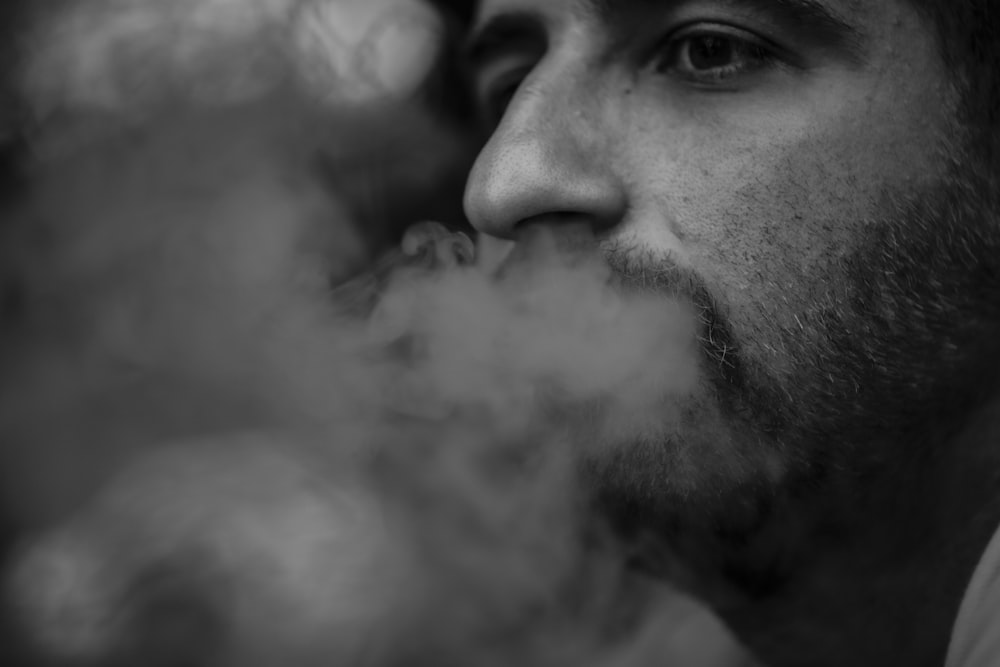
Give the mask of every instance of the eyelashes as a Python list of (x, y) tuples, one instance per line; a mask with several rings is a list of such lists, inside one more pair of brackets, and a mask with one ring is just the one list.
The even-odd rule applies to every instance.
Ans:
[[(643, 69), (656, 75), (669, 77), (678, 82), (704, 90), (731, 90), (752, 76), (784, 63), (781, 49), (753, 32), (730, 25), (704, 22), (672, 31), (650, 54), (641, 60)], [(510, 54), (491, 63), (481, 71), (474, 81), (477, 102), (484, 119), (498, 123), (526, 77), (530, 74), (544, 54), (532, 53), (530, 57), (526, 54)]]
[(658, 49), (652, 59), (651, 66), (656, 73), (673, 75), (684, 81), (705, 87), (734, 83), (742, 77), (756, 73), (778, 63), (779, 59), (774, 50), (763, 40), (752, 33), (732, 26), (704, 24), (672, 34)]

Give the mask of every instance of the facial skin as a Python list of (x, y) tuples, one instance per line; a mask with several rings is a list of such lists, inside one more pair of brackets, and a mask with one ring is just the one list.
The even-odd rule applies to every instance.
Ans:
[[(939, 664), (969, 572), (997, 517), (984, 510), (995, 477), (974, 471), (954, 438), (995, 387), (998, 329), (995, 278), (986, 291), (982, 271), (996, 270), (997, 231), (957, 138), (953, 78), (940, 57), (931, 27), (904, 0), (691, 0), (595, 3), (584, 0), (484, 0), (470, 35), (468, 58), (480, 106), (496, 124), (470, 175), (465, 198), (466, 213), (478, 231), (527, 243), (540, 227), (587, 238), (601, 249), (622, 280), (692, 299), (706, 313), (704, 383), (689, 399), (688, 419), (662, 439), (623, 438), (585, 461), (599, 501), (633, 533), (652, 533), (669, 543), (672, 557), (650, 560), (702, 593), (769, 664)], [(961, 526), (958, 517), (978, 512), (978, 524)]]

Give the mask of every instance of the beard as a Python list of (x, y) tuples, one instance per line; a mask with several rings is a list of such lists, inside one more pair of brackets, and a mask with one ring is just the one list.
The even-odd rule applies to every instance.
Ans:
[[(675, 419), (661, 430), (626, 434), (618, 441), (591, 448), (583, 466), (597, 509), (636, 550), (635, 561), (706, 596), (704, 580), (721, 569), (745, 593), (763, 594), (781, 584), (787, 564), (775, 565), (774, 550), (796, 539), (824, 544), (845, 538), (876, 485), (903, 487), (919, 466), (933, 465), (935, 454), (996, 391), (1000, 356), (1000, 232), (994, 191), (976, 171), (956, 163), (939, 185), (885, 206), (886, 213), (878, 223), (863, 225), (853, 248), (832, 269), (842, 279), (792, 318), (803, 326), (771, 329), (769, 341), (738, 327), (723, 296), (696, 272), (637, 249), (612, 244), (603, 249), (615, 281), (623, 291), (654, 292), (693, 304), (700, 317), (699, 347), (702, 382)], [(779, 374), (751, 350), (780, 349), (787, 372)]]

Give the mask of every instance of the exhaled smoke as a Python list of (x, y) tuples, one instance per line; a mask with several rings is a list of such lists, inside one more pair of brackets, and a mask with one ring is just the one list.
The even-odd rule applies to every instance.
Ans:
[[(477, 258), (470, 242), (428, 226), (433, 244), (406, 239), (399, 257), (332, 290), (328, 286), (362, 267), (376, 250), (378, 217), (358, 218), (357, 173), (370, 173), (391, 152), (413, 159), (412, 181), (423, 183), (460, 152), (417, 104), (391, 98), (380, 113), (345, 112), (334, 77), (318, 95), (313, 45), (337, 42), (314, 23), (298, 42), (301, 16), (368, 16), (349, 2), (129, 2), (65, 2), (39, 21), (25, 86), (42, 117), (28, 192), (3, 228), (4, 271), (21, 295), (18, 318), (4, 324), (0, 394), (4, 502), (21, 535), (8, 570), (6, 597), (31, 653), (58, 664), (340, 665), (645, 664), (673, 658), (701, 665), (681, 630), (691, 619), (679, 598), (632, 592), (604, 535), (589, 522), (576, 468), (608, 444), (665, 432), (696, 379), (695, 319), (685, 305), (621, 290), (599, 258), (543, 237), (500, 271)], [(396, 170), (376, 191), (386, 198), (407, 187), (408, 170)], [(328, 48), (323, 59), (335, 73), (342, 64)], [(420, 140), (389, 130), (408, 123)]]

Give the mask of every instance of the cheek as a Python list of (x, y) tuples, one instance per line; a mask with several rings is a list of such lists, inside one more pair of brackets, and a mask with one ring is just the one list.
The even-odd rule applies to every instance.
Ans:
[[(870, 193), (859, 190), (850, 179), (833, 174), (825, 160), (817, 160), (817, 148), (797, 145), (763, 150), (731, 150), (721, 159), (693, 162), (677, 172), (670, 189), (677, 194), (664, 196), (655, 204), (659, 213), (646, 219), (666, 217), (679, 239), (685, 261), (719, 291), (719, 296), (735, 310), (758, 303), (788, 302), (809, 291), (810, 282), (820, 280), (849, 248), (859, 223), (871, 217), (875, 202)], [(652, 233), (645, 232), (646, 241), (653, 239)]]
[(712, 148), (706, 144), (672, 171), (670, 192), (655, 202), (662, 218), (665, 213), (680, 236), (686, 260), (713, 285), (736, 317), (750, 318), (765, 307), (774, 325), (800, 326), (794, 315), (807, 311), (843, 286), (841, 259), (853, 250), (864, 227), (886, 218), (892, 200), (904, 200), (933, 180), (933, 162), (904, 146), (894, 137), (881, 136), (852, 121), (834, 125), (824, 134), (802, 132), (783, 136), (741, 140)]
[(852, 249), (863, 228), (884, 217), (891, 200), (905, 200), (939, 178), (944, 106), (934, 86), (905, 72), (857, 73), (817, 73), (813, 79), (733, 97), (698, 98), (684, 106), (648, 96), (630, 108), (630, 120), (638, 129), (623, 142), (631, 156), (619, 155), (631, 175), (633, 219), (631, 233), (638, 241), (663, 251), (666, 237), (678, 247), (680, 259), (702, 274), (737, 311), (743, 305), (782, 304), (776, 315), (808, 308), (815, 296), (837, 280), (840, 259)]
[(876, 208), (876, 193), (858, 187), (852, 178), (832, 173), (829, 161), (816, 159), (817, 148), (797, 147), (789, 151), (769, 152), (741, 165), (732, 177), (725, 179), (725, 196), (714, 198), (703, 224), (696, 224), (699, 232), (692, 240), (692, 252), (703, 269), (724, 288), (732, 301), (737, 302), (743, 297), (758, 300), (769, 293), (786, 295), (781, 300), (797, 299), (814, 281), (829, 279), (828, 273), (850, 249), (859, 227), (872, 218)]

